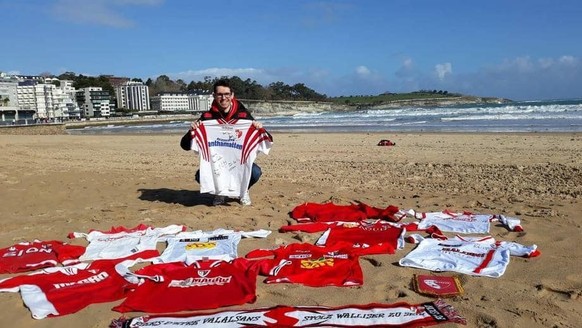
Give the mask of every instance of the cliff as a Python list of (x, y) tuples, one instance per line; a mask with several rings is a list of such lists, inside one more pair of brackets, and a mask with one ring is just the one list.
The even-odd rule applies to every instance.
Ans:
[(241, 100), (253, 114), (261, 116), (288, 115), (292, 115), (300, 113), (314, 113), (332, 111), (348, 111), (364, 109), (387, 109), (407, 107), (436, 107), (479, 104), (499, 104), (510, 103), (511, 100), (500, 98), (476, 97), (462, 96), (460, 97), (447, 97), (437, 98), (415, 99), (391, 101), (372, 103), (346, 104), (341, 104), (330, 102), (298, 101), (269, 101), (247, 100)]
[(254, 115), (267, 116), (293, 115), (300, 113), (313, 113), (333, 111), (344, 111), (349, 110), (353, 107), (346, 105), (340, 105), (330, 102), (299, 101), (269, 101), (247, 100), (241, 100), (245, 105)]

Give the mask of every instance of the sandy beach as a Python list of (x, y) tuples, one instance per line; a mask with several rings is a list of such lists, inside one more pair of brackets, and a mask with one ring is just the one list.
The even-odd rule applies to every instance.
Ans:
[[(447, 134), (427, 133), (283, 134), (274, 134), (274, 144), (269, 156), (260, 155), (256, 161), (264, 171), (260, 182), (251, 189), (252, 206), (244, 207), (235, 202), (218, 207), (209, 206), (212, 197), (199, 194), (194, 175), (199, 162), (194, 153), (183, 151), (179, 146), (180, 135), (97, 136), (77, 135), (0, 135), (0, 248), (22, 241), (41, 240), (60, 240), (83, 245), (83, 239), (67, 240), (68, 232), (87, 232), (91, 229), (107, 230), (114, 226), (133, 227), (141, 223), (162, 227), (172, 224), (184, 224), (192, 230), (221, 228), (246, 230), (267, 229), (274, 231), (267, 239), (243, 240), (238, 247), (241, 256), (256, 248), (269, 248), (300, 241), (313, 243), (320, 234), (276, 232), (280, 226), (295, 222), (287, 214), (296, 206), (306, 202), (333, 202), (346, 205), (357, 200), (376, 207), (394, 206), (426, 212), (448, 209), (478, 213), (503, 214), (521, 219), (524, 232), (513, 232), (492, 224), (491, 235), (497, 239), (538, 246), (542, 256), (531, 258), (513, 257), (504, 275), (497, 279), (448, 273), (441, 274), (460, 276), (466, 293), (446, 300), (467, 320), (467, 327), (580, 327), (582, 320), (582, 254), (580, 250), (582, 233), (582, 134)], [(411, 288), (412, 275), (431, 271), (401, 267), (396, 263), (415, 247), (409, 244), (392, 255), (363, 256), (360, 261), (364, 274), (364, 286), (345, 288), (336, 287), (314, 288), (289, 284), (264, 284), (259, 276), (256, 303), (233, 307), (248, 309), (279, 305), (318, 305), (337, 306), (354, 304), (407, 302), (413, 304), (425, 302), (433, 299), (419, 294)], [(110, 310), (119, 302), (92, 305), (77, 313), (62, 317), (34, 320), (17, 293), (0, 293), (0, 327), (26, 328), (41, 327), (105, 327), (121, 314)], [(390, 147), (375, 146), (380, 139), (390, 139), (397, 144)], [(454, 323), (438, 327), (458, 327)]]

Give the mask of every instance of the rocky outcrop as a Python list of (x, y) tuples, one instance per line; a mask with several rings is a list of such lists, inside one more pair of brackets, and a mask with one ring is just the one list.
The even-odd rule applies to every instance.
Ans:
[(330, 102), (299, 101), (268, 101), (246, 100), (241, 100), (245, 105), (253, 114), (266, 116), (273, 115), (293, 115), (299, 113), (313, 113), (333, 111), (343, 111), (351, 109), (351, 106), (344, 105), (340, 105)]
[(460, 97), (450, 97), (403, 100), (364, 104), (341, 104), (330, 102), (298, 101), (271, 101), (241, 100), (249, 109), (253, 114), (267, 116), (292, 115), (302, 113), (337, 112), (364, 109), (386, 109), (408, 107), (436, 107), (451, 106), (469, 104), (500, 104), (512, 102), (510, 100), (499, 98), (473, 97), (464, 96)]

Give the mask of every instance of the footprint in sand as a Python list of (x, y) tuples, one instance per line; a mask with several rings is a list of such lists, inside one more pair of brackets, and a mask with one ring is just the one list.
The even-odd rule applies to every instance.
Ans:
[(570, 300), (582, 300), (582, 288), (559, 288), (552, 286), (540, 284), (535, 286), (538, 292), (538, 295), (544, 297), (558, 298), (565, 301)]
[(477, 327), (480, 328), (497, 328), (499, 327), (497, 323), (496, 319), (489, 315), (485, 314), (482, 314), (477, 317)]

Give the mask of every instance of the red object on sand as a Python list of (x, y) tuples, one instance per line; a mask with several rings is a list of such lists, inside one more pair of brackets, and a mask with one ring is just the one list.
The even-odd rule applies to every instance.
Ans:
[(458, 278), (449, 276), (420, 275), (414, 275), (413, 283), (414, 285), (414, 289), (419, 293), (428, 295), (442, 297), (461, 295), (464, 291)]
[(395, 143), (389, 140), (385, 139), (381, 140), (380, 140), (377, 145), (380, 146), (394, 146), (395, 144)]

